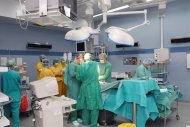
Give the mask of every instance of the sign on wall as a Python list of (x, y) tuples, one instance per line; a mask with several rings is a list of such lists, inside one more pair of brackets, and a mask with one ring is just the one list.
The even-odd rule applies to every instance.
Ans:
[(137, 65), (137, 57), (125, 57), (123, 60), (123, 64), (126, 65)]
[(190, 53), (187, 53), (187, 69), (190, 69)]

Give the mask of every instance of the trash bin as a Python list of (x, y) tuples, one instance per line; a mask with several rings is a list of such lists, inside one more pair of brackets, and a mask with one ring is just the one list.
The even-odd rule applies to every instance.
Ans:
[(136, 127), (136, 125), (132, 123), (125, 123), (118, 125), (118, 127)]
[(115, 123), (115, 119), (114, 118), (115, 114), (109, 111), (105, 110), (100, 110), (99, 113), (99, 117), (98, 122), (99, 124), (104, 126), (105, 125), (114, 125)]

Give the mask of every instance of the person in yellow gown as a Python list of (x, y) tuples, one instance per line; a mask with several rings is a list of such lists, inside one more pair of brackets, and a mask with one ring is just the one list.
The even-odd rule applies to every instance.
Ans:
[(66, 66), (66, 65), (65, 61), (63, 57), (62, 56), (59, 60), (59, 62), (60, 62), (58, 66), (59, 66), (60, 70), (62, 70), (62, 77), (63, 91), (63, 95), (67, 96), (67, 91), (65, 83), (64, 85), (64, 81), (65, 75), (64, 77)]
[(40, 79), (44, 78), (45, 77), (55, 77), (55, 76), (49, 66), (49, 60), (47, 59), (43, 59), (42, 62), (43, 67), (40, 73), (39, 78)]
[(64, 88), (63, 80), (64, 78), (63, 79), (63, 74), (62, 69), (59, 64), (60, 64), (60, 63), (59, 59), (54, 59), (53, 62), (53, 66), (50, 68), (53, 73), (55, 76), (57, 80), (59, 93), (58, 96), (62, 96), (62, 95), (66, 96), (66, 88)]
[(45, 55), (40, 55), (40, 61), (36, 64), (37, 78), (39, 81), (40, 77), (40, 72), (42, 71), (43, 67), (43, 65), (42, 60), (47, 58), (46, 57)]

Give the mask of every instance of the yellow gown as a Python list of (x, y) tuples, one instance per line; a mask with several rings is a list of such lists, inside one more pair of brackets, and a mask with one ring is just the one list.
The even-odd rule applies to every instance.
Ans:
[(51, 69), (55, 76), (57, 80), (58, 84), (59, 92), (58, 96), (64, 95), (65, 97), (67, 93), (66, 92), (66, 85), (62, 82), (64, 82), (64, 75), (62, 73), (63, 68), (67, 67), (66, 66), (65, 64), (65, 67), (60, 64), (57, 66), (52, 66)]
[(45, 69), (44, 67), (40, 73), (39, 79), (41, 79), (45, 77), (55, 77), (51, 69), (45, 67)]
[(37, 76), (38, 81), (40, 78), (40, 72), (43, 68), (43, 66), (42, 62), (38, 62), (36, 66)]

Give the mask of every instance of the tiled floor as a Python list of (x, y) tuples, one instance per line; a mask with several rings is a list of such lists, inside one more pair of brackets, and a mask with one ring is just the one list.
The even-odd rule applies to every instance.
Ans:
[[(186, 125), (190, 125), (190, 103), (184, 103), (180, 102), (179, 106), (179, 110), (180, 120), (176, 120), (175, 113), (167, 120), (167, 126), (165, 127), (186, 127)], [(33, 127), (32, 116), (29, 117), (25, 116), (21, 116), (20, 127)], [(153, 121), (149, 120), (146, 125), (146, 127), (163, 127), (163, 122), (164, 124), (163, 120), (159, 119), (155, 120), (157, 121)], [(117, 119), (117, 121), (122, 122), (122, 123), (127, 121), (128, 120), (120, 116), (118, 116)], [(74, 127), (71, 123), (67, 124), (66, 120), (65, 122), (64, 120), (64, 127)], [(118, 125), (111, 125), (113, 126), (108, 126), (111, 127), (115, 127)], [(84, 126), (80, 125), (79, 127), (86, 127), (88, 126)], [(100, 127), (102, 127), (101, 125)], [(108, 127), (107, 125), (106, 127)]]

